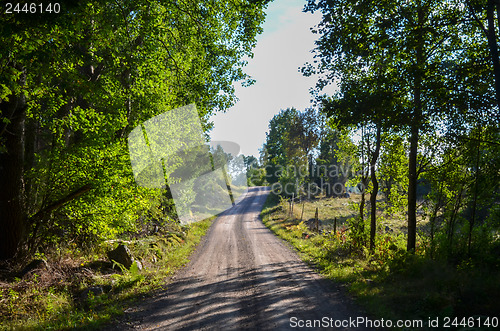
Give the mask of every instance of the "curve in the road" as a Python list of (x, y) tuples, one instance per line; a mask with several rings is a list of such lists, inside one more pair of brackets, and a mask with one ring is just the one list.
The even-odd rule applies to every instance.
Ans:
[[(214, 222), (186, 267), (180, 270), (166, 290), (155, 297), (142, 304), (127, 316), (117, 328), (152, 330), (235, 330), (240, 329), (263, 330), (288, 330), (309, 322), (322, 321), (317, 326), (326, 326), (326, 322), (352, 320), (365, 316), (352, 303), (338, 286), (322, 278), (305, 265), (292, 250), (266, 228), (260, 219), (259, 215), (270, 189), (263, 187), (254, 187), (249, 189), (246, 195), (237, 205), (221, 214)], [(352, 329), (348, 326), (334, 329)]]

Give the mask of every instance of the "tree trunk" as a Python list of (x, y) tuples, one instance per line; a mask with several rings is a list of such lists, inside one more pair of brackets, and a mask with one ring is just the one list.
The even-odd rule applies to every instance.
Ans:
[(411, 128), (410, 146), (409, 161), (409, 171), (408, 175), (409, 179), (408, 190), (408, 227), (407, 250), (410, 251), (414, 251), (416, 247), (416, 216), (417, 175), (417, 156), (418, 150), (419, 130), (417, 125), (413, 124)]
[(376, 141), (376, 147), (371, 159), (370, 166), (370, 171), (371, 181), (373, 186), (370, 198), (370, 210), (371, 214), (370, 231), (370, 251), (374, 252), (375, 246), (376, 224), (376, 203), (379, 185), (376, 175), (375, 169), (376, 163), (378, 159), (380, 151), (381, 143), (381, 126), (379, 123), (377, 126)]
[(26, 106), (26, 102), (24, 96), (9, 95), (9, 102), (0, 102), (0, 111), (5, 117), (9, 118), (10, 122), (2, 131), (6, 149), (6, 152), (0, 152), (0, 248), (0, 260), (4, 260), (12, 258), (17, 253), (19, 245), (23, 238), (25, 227), (23, 180), (25, 127), (26, 116), (25, 112)]
[(416, 217), (417, 195), (417, 181), (418, 177), (417, 168), (417, 162), (419, 135), (420, 124), (422, 115), (422, 102), (421, 95), (423, 75), (424, 57), (423, 42), (424, 44), (423, 33), (423, 29), (425, 14), (421, 4), (420, 3), (418, 9), (417, 36), (418, 44), (416, 45), (415, 52), (416, 59), (414, 84), (413, 93), (413, 103), (414, 107), (410, 127), (411, 132), (410, 139), (409, 164), (408, 179), (409, 177), (408, 190), (408, 227), (407, 250), (414, 253), (416, 246)]
[[(361, 227), (365, 226), (364, 225), (364, 215), (365, 197), (365, 192), (366, 188), (364, 184), (363, 186), (363, 190), (361, 195), (361, 199), (359, 207), (360, 219)], [(362, 180), (363, 184), (365, 181), (366, 180)]]
[[(480, 164), (481, 142), (481, 133), (479, 136), (477, 149), (476, 154), (475, 167), (474, 186), (474, 190), (472, 210), (472, 214), (469, 220), (468, 246), (468, 254), (470, 257), (471, 253), (472, 234), (475, 223), (476, 218), (476, 214), (478, 195), (478, 185), (480, 170)], [(479, 127), (478, 130), (482, 130)]]
[(453, 255), (453, 245), (455, 230), (456, 221), (458, 213), (461, 207), (462, 198), (463, 192), (463, 187), (464, 185), (463, 182), (458, 193), (454, 207), (451, 215), (450, 218), (448, 230), (449, 249), (448, 258), (451, 258)]
[[(367, 185), (367, 174), (365, 174), (365, 167), (364, 138), (365, 140), (364, 131), (364, 125), (362, 128), (362, 135), (361, 140), (362, 146), (362, 161), (361, 168), (362, 166), (361, 187), (362, 191), (361, 192), (361, 199), (359, 207), (360, 219), (360, 233), (364, 234), (364, 214), (365, 200), (365, 196)], [(364, 239), (363, 237), (363, 241), (364, 243)]]
[(499, 57), (497, 39), (495, 25), (495, 7), (499, 5), (496, 4), (497, 0), (488, 0), (487, 9), (487, 23), (488, 21), (487, 35), (488, 45), (490, 50), (490, 54), (493, 66), (493, 72), (494, 74), (497, 106), (498, 106), (500, 110), (500, 61)]
[(434, 238), (435, 240), (435, 234), (436, 222), (437, 214), (441, 206), (443, 195), (443, 186), (444, 178), (442, 178), (440, 182), (438, 197), (438, 199), (433, 209), (432, 216), (431, 216), (429, 221), (430, 225), (430, 258), (434, 260), (434, 253), (436, 244)]

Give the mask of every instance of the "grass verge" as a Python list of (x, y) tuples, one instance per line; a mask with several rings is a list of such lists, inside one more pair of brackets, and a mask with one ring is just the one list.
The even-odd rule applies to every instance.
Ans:
[(126, 242), (133, 254), (145, 266), (141, 271), (135, 264), (128, 270), (117, 270), (109, 268), (104, 260), (99, 260), (106, 249), (116, 246), (116, 242), (108, 243), (108, 247), (101, 247), (102, 252), (97, 254), (77, 257), (71, 252), (65, 252), (52, 260), (48, 257), (48, 263), (44, 268), (38, 269), (22, 277), (0, 281), (0, 329), (25, 330), (38, 330), (97, 329), (111, 321), (113, 317), (123, 314), (124, 310), (135, 302), (164, 287), (173, 272), (188, 262), (188, 258), (211, 224), (212, 219), (191, 224), (184, 233), (172, 234), (165, 236), (152, 236)]
[[(296, 249), (303, 260), (331, 280), (346, 284), (351, 295), (374, 317), (394, 321), (401, 320), (422, 321), (425, 330), (430, 319), (439, 318), (442, 324), (448, 318), (457, 325), (450, 324), (451, 329), (469, 329), (469, 318), (475, 318), (473, 325), (478, 326), (478, 319), (491, 325), (500, 318), (500, 309), (497, 303), (500, 298), (500, 276), (498, 258), (488, 261), (478, 261), (468, 260), (457, 266), (444, 261), (429, 259), (424, 253), (408, 254), (405, 249), (406, 240), (404, 232), (378, 230), (375, 252), (371, 252), (356, 245), (348, 229), (349, 224), (348, 219), (353, 212), (348, 199), (324, 199), (304, 202), (304, 209), (312, 211), (317, 207), (327, 222), (323, 222), (325, 230), (320, 234), (313, 231), (307, 226), (307, 217), (302, 217), (302, 205), (296, 205), (295, 210), (290, 215), (290, 206), (285, 202), (280, 202), (277, 196), (270, 194), (261, 214), (264, 224), (279, 237), (287, 241)], [(334, 209), (339, 222), (336, 232), (331, 230), (330, 217), (328, 208)], [(417, 329), (410, 327), (404, 330)]]

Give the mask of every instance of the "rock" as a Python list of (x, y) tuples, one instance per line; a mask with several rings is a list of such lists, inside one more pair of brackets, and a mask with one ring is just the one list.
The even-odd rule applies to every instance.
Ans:
[(89, 295), (96, 297), (97, 296), (104, 294), (104, 290), (103, 287), (99, 286), (93, 286), (95, 287), (90, 287), (82, 291), (81, 295), (80, 296), (81, 300), (87, 300), (89, 297)]
[(27, 274), (34, 270), (41, 269), (49, 269), (49, 266), (46, 260), (40, 259), (36, 259), (32, 261), (19, 272), (18, 277), (22, 278)]
[(111, 270), (113, 270), (113, 263), (108, 261), (100, 260), (95, 260), (97, 261), (92, 261), (85, 264), (84, 266), (92, 270), (96, 270), (102, 272), (107, 272)]
[(139, 271), (140, 271), (144, 268), (143, 267), (142, 263), (138, 260), (134, 260), (134, 261), (136, 264)]
[(108, 252), (107, 255), (110, 260), (122, 264), (125, 268), (129, 269), (131, 266), (134, 260), (129, 249), (126, 245), (120, 244), (117, 248), (113, 250)]

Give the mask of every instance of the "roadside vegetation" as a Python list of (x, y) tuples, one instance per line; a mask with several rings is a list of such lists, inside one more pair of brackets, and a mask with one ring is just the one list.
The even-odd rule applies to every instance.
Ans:
[[(290, 242), (300, 253), (303, 259), (330, 279), (346, 284), (349, 290), (373, 316), (395, 320), (399, 319), (460, 318), (457, 322), (464, 322), (471, 318), (480, 318), (494, 326), (499, 317), (500, 280), (499, 165), (500, 150), (495, 142), (497, 134), (493, 124), (485, 126), (482, 132), (491, 143), (477, 144), (465, 139), (462, 143), (440, 134), (426, 136), (426, 145), (420, 150), (415, 209), (409, 208), (408, 150), (410, 146), (407, 138), (394, 132), (384, 134), (372, 126), (362, 126), (359, 130), (339, 125), (332, 116), (310, 109), (301, 112), (289, 107), (273, 117), (259, 163), (255, 163), (250, 181), (270, 185), (272, 192), (262, 215), (265, 224), (280, 237)], [(416, 227), (413, 232), (409, 213), (413, 213)], [(462, 323), (454, 327), (470, 327)]]
[[(185, 227), (171, 226), (152, 235), (106, 242), (92, 251), (83, 252), (74, 245), (63, 247), (49, 254), (37, 257), (44, 259), (40, 265), (22, 275), (4, 273), (0, 282), (0, 329), (60, 330), (65, 329), (97, 329), (121, 314), (138, 300), (150, 295), (168, 286), (169, 277), (180, 267), (189, 262), (188, 258), (210, 225), (212, 220), (205, 220)], [(119, 243), (127, 245), (136, 261), (129, 269), (117, 263), (110, 262), (106, 257), (106, 252), (115, 247)]]
[[(321, 196), (297, 202), (291, 215), (289, 201), (271, 193), (268, 198), (261, 215), (266, 226), (277, 235), (291, 244), (309, 265), (331, 280), (345, 284), (348, 290), (361, 305), (374, 317), (396, 320), (401, 319), (420, 319), (427, 322), (429, 318), (479, 317), (488, 318), (499, 317), (500, 312), (497, 303), (500, 298), (500, 259), (499, 255), (500, 243), (484, 243), (484, 250), (481, 257), (465, 259), (456, 263), (439, 258), (430, 258), (430, 244), (427, 237), (422, 234), (417, 241), (418, 248), (414, 254), (406, 252), (406, 230), (401, 219), (388, 217), (377, 227), (376, 248), (373, 252), (359, 244), (359, 237), (352, 232), (352, 226), (360, 199), (359, 195), (354, 194), (349, 198), (328, 198)], [(419, 233), (425, 232), (428, 225), (423, 219), (419, 223)], [(315, 211), (318, 207), (319, 233), (315, 229)], [(337, 226), (334, 232), (333, 221), (337, 217)], [(302, 217), (302, 205), (305, 211)]]

